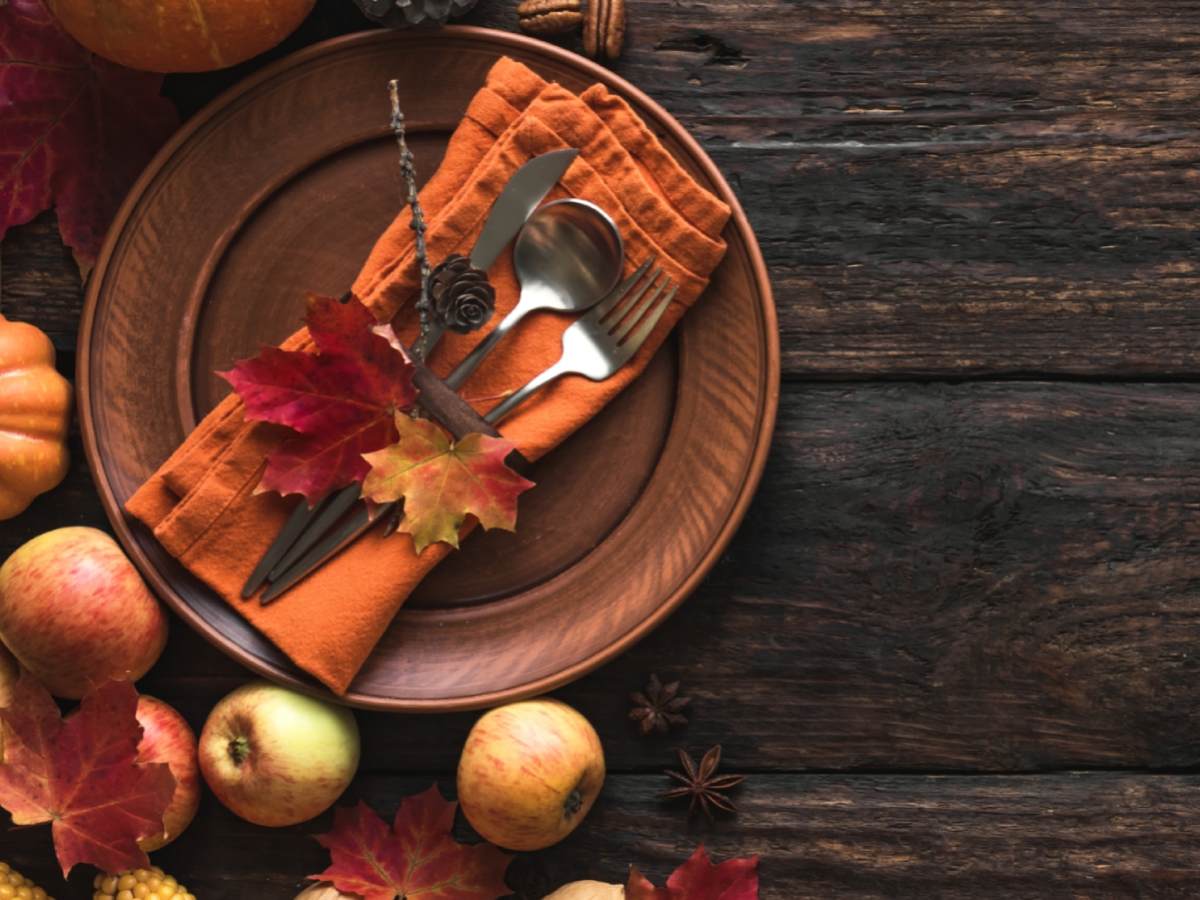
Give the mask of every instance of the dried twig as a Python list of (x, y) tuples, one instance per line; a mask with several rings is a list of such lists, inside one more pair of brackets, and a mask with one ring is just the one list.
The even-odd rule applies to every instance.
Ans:
[(415, 234), (415, 251), (419, 269), (420, 293), (416, 306), (419, 324), (419, 335), (412, 348), (413, 354), (420, 361), (424, 361), (435, 326), (431, 315), (432, 307), (428, 291), (428, 283), (430, 272), (426, 243), (426, 225), (417, 190), (414, 160), (406, 141), (405, 120), (399, 101), (398, 82), (394, 79), (389, 82), (389, 92), (391, 103), (391, 128), (396, 138), (400, 159), (400, 169), (407, 188), (407, 201), (412, 211), (410, 225)]

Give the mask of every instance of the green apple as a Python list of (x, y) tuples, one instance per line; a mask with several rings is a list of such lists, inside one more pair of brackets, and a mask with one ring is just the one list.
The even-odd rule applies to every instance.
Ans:
[(218, 800), (239, 817), (262, 826), (279, 827), (305, 822), (329, 808), (350, 784), (360, 761), (360, 740), (356, 721), (349, 710), (267, 682), (255, 682), (242, 686), (221, 700), (210, 713), (199, 740), (199, 764), (204, 779)]

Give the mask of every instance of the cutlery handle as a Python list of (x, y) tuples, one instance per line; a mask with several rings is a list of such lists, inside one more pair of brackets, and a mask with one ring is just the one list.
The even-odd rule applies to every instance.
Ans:
[(475, 347), (472, 351), (450, 374), (445, 380), (445, 384), (453, 390), (457, 390), (462, 385), (509, 330), (523, 317), (525, 311), (519, 303), (492, 331), (488, 336)]
[(533, 378), (525, 385), (490, 411), (484, 417), (485, 421), (492, 424), (498, 422), (535, 392), (557, 378), (567, 373), (560, 361)]
[(417, 363), (412, 383), (419, 389), (418, 405), (448, 430), (457, 441), (472, 433), (482, 433), (494, 437), (499, 435), (498, 431), (445, 383), (424, 366)]
[[(491, 420), (482, 416), (439, 378), (422, 365), (418, 365), (414, 377), (414, 382), (420, 392), (417, 404), (434, 419), (449, 430), (457, 441), (470, 434), (479, 433), (494, 437), (502, 436)], [(531, 464), (515, 449), (504, 462), (520, 474), (529, 475)], [(566, 374), (564, 369), (558, 374)]]

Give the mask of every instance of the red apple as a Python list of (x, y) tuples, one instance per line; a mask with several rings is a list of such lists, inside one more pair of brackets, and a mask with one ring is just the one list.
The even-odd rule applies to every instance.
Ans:
[(166, 642), (167, 624), (164, 612), (120, 547), (106, 533), (89, 527), (69, 527), (47, 532), (23, 544), (0, 567), (0, 639), (16, 657), (51, 693), (62, 698), (79, 699), (92, 688), (111, 680), (136, 681), (157, 661)]
[(488, 712), (476, 723), (468, 737), (460, 759), (457, 778), (459, 803), (470, 824), (488, 841), (505, 848), (522, 851), (540, 850), (561, 841), (577, 827), (595, 802), (603, 784), (606, 771), (602, 745), (593, 727), (578, 711), (558, 701), (543, 699), (514, 703)]
[(243, 685), (220, 701), (210, 714), (200, 736), (199, 758), (202, 775), (217, 798), (235, 814), (255, 824), (276, 827), (305, 822), (329, 808), (349, 785), (357, 769), (360, 752), (359, 732), (353, 714), (346, 709), (264, 681)]
[(161, 848), (174, 840), (189, 826), (197, 812), (200, 796), (200, 785), (196, 736), (182, 715), (165, 702), (143, 694), (138, 701), (136, 717), (144, 733), (138, 747), (138, 761), (142, 763), (166, 763), (175, 779), (176, 785), (173, 797), (163, 816), (164, 832), (158, 837), (144, 839), (138, 843), (144, 851), (150, 852)]

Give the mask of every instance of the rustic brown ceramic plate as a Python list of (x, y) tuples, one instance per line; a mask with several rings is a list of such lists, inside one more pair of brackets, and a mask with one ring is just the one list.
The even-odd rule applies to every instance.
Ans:
[(439, 711), (486, 706), (546, 691), (576, 678), (626, 649), (675, 609), (720, 556), (743, 515), (762, 472), (775, 415), (779, 367), (775, 314), (765, 268), (745, 215), (715, 166), (675, 120), (632, 85), (581, 57), (532, 39), (476, 28), (454, 27), (435, 32), (368, 32), (314, 46), (264, 70), (227, 93), (187, 123), (142, 176), (117, 218), (90, 283), (81, 334), (78, 379), (86, 449), (98, 487), (120, 540), (159, 595), (214, 644), (264, 676), (314, 692), (320, 690), (225, 603), (167, 556), (148, 531), (122, 514), (122, 505), (227, 390), (211, 373), (294, 331), (305, 291), (343, 292), (399, 204), (395, 150), (386, 128), (385, 84), (398, 77), (419, 172), (433, 172), (453, 128), (493, 62), (505, 53), (575, 90), (602, 80), (634, 106), (683, 164), (734, 208), (727, 255), (707, 292), (642, 379), (537, 469), (538, 488), (522, 500), (520, 532), (478, 535), (422, 584), (367, 663), (346, 698), (351, 704), (404, 711)]

